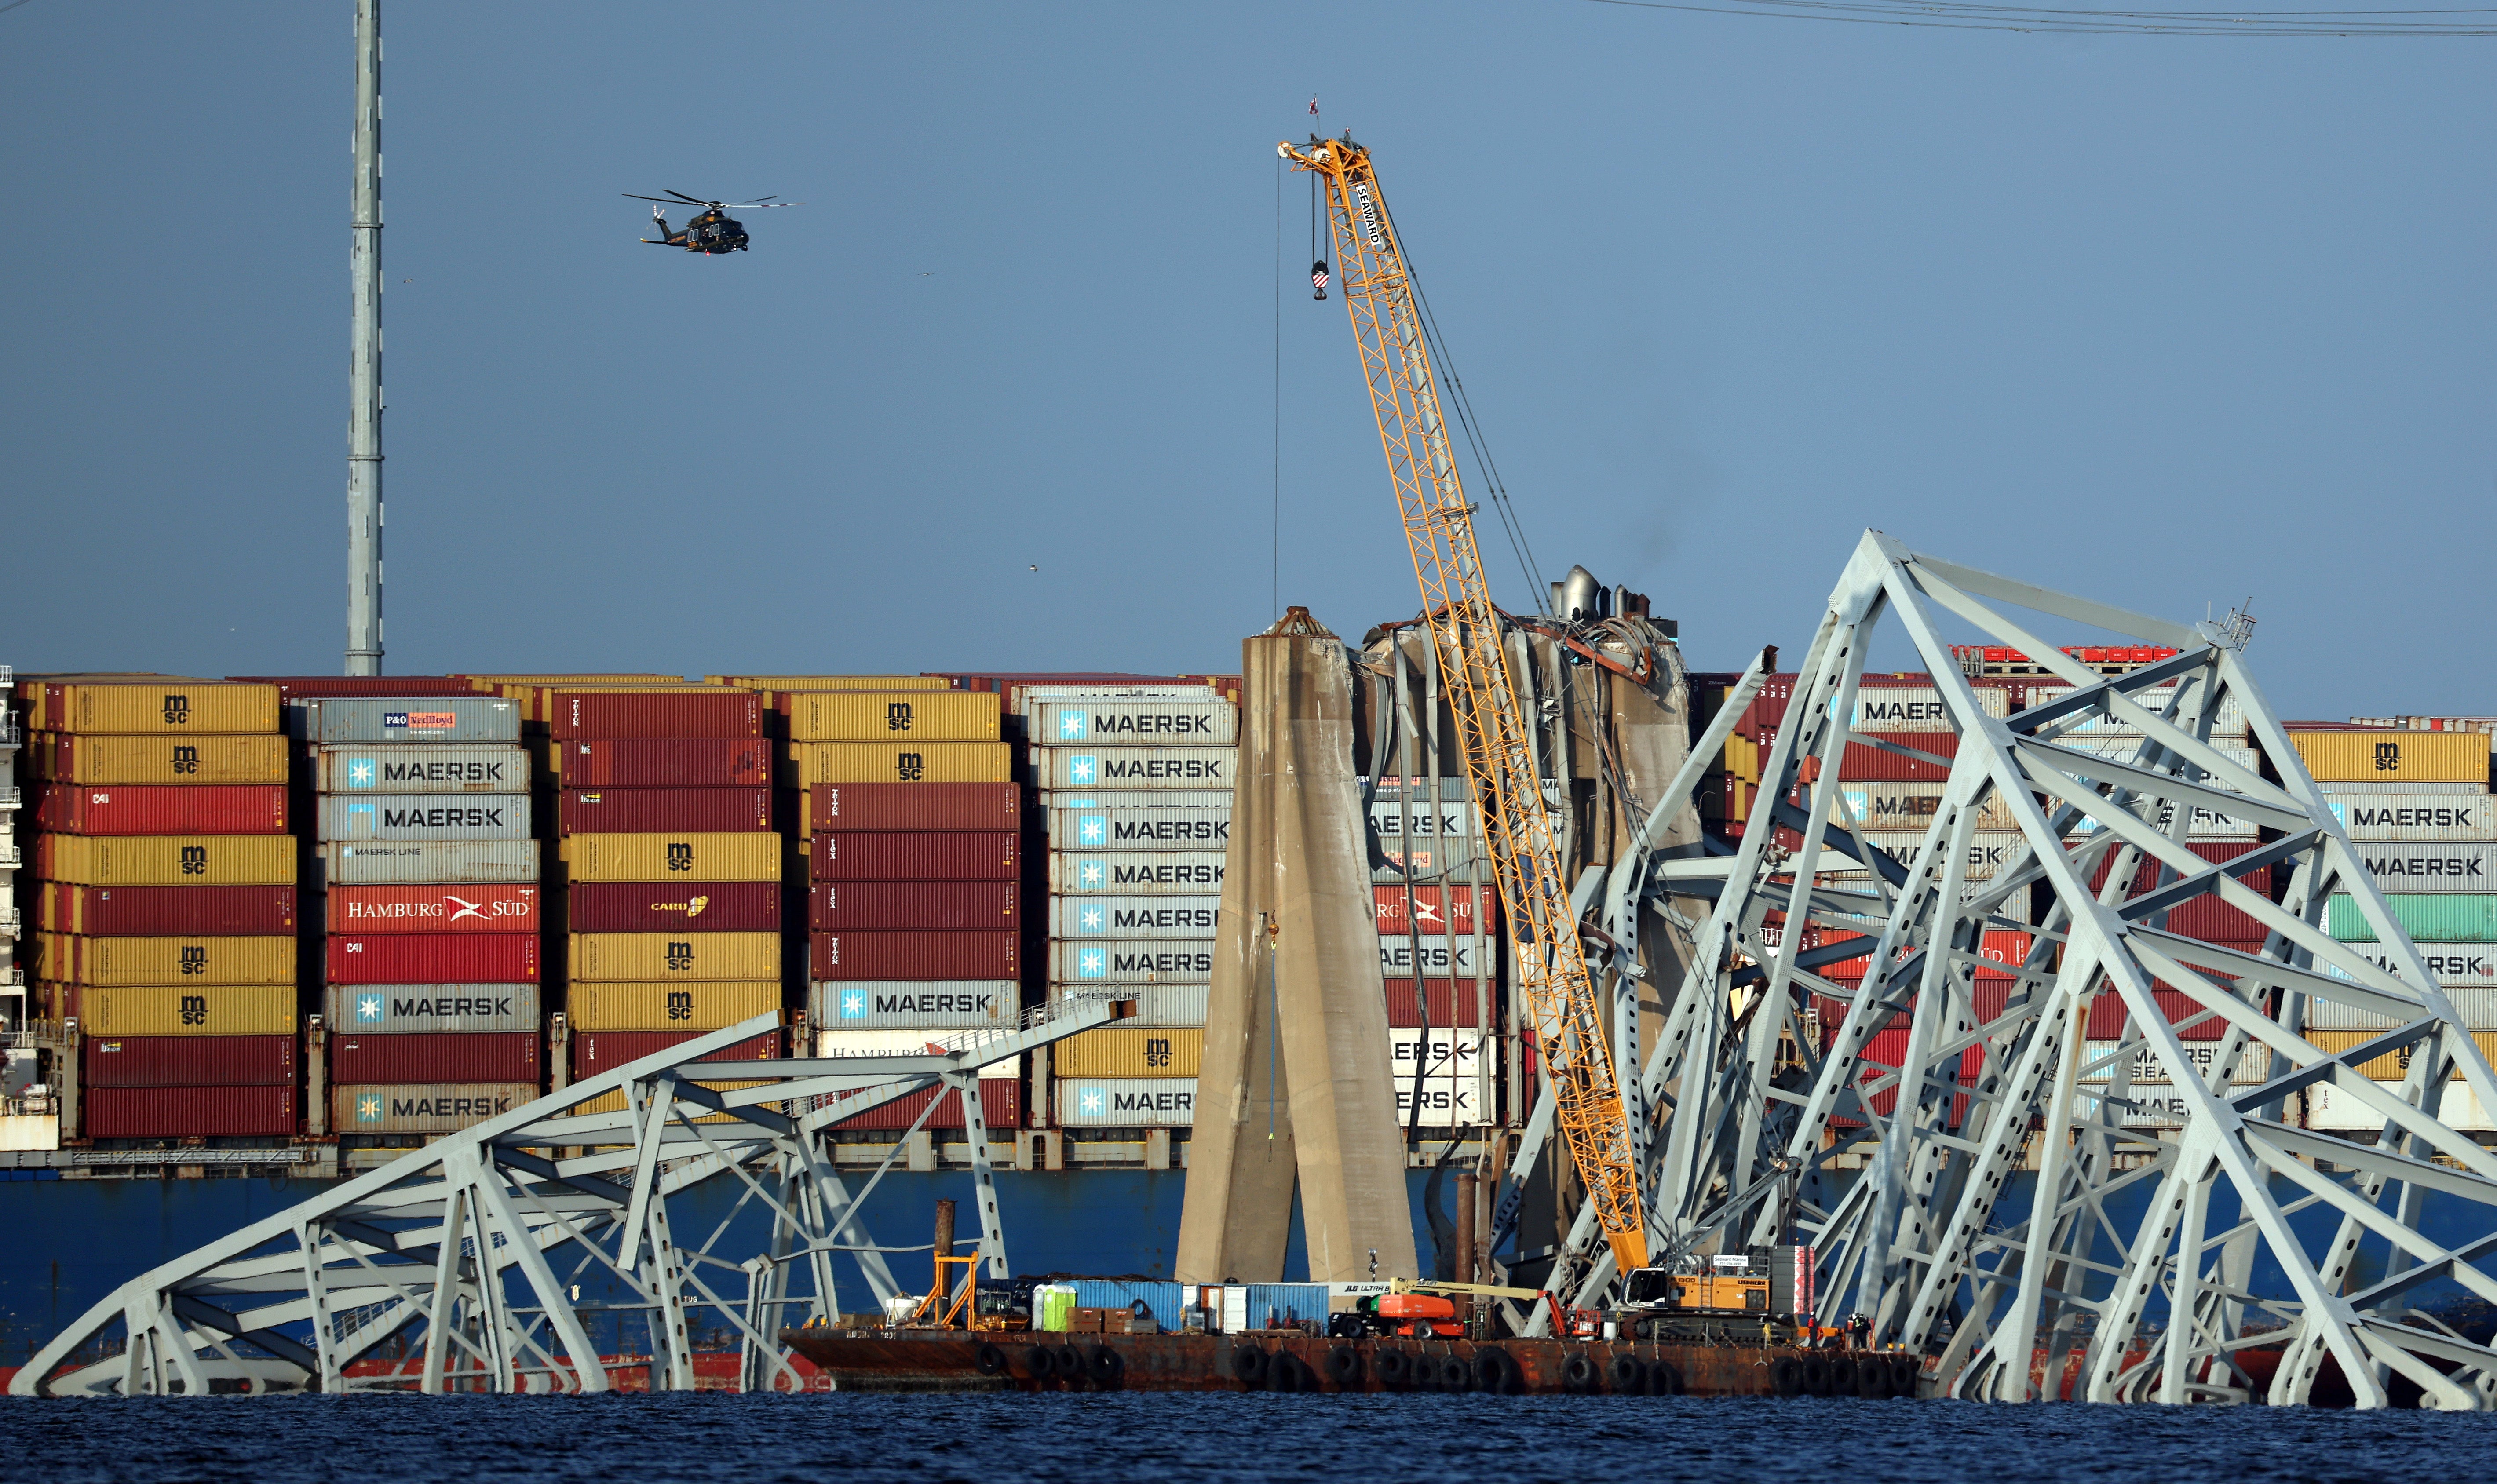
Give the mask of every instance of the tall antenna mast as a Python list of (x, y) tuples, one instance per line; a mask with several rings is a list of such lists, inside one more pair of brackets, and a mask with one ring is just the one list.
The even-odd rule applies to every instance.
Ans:
[(344, 674), (351, 676), (379, 676), (382, 658), (382, 494), (381, 179), (380, 0), (356, 0), (357, 89), (354, 128), (351, 224), (351, 414), (348, 481), (348, 631)]

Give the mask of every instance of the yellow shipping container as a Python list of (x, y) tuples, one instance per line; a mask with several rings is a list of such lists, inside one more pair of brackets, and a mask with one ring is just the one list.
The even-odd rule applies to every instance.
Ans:
[(31, 710), (30, 725), (41, 730), (86, 735), (268, 734), (280, 732), (280, 691), (275, 685), (167, 678), (144, 680), (46, 683)]
[(703, 678), (708, 684), (781, 692), (827, 690), (895, 690), (919, 691), (950, 689), (950, 681), (942, 676), (712, 676)]
[(1203, 1028), (1148, 1028), (1111, 1027), (1085, 1031), (1058, 1042), (1054, 1050), (1054, 1071), (1059, 1077), (1191, 1078), (1198, 1076), (1204, 1036)]
[(90, 987), (79, 992), (78, 997), (83, 1034), (90, 1036), (178, 1035), (269, 1035), (296, 1033), (296, 990), (291, 986)]
[[(619, 1089), (572, 1105), (567, 1115), (583, 1117), (622, 1111), (626, 1106), (624, 1090)], [(705, 1081), (693, 1085), (720, 1093), (766, 1085), (760, 1081)], [(740, 1121), (734, 1115), (722, 1113), (697, 1115), (692, 1121), (699, 1123), (716, 1123)], [(768, 1103), (760, 1105), (771, 1111), (780, 1111), (780, 1104)]]
[(114, 987), (213, 983), (223, 985), (295, 985), (298, 942), (294, 936), (86, 936), (47, 932), (36, 935), (39, 975), (54, 982)]
[(1000, 739), (1000, 695), (992, 691), (903, 691), (847, 690), (795, 693), (788, 696), (789, 738), (796, 742), (831, 742), (925, 741), (993, 742)]
[(1723, 771), (1727, 776), (1741, 781), (1756, 783), (1759, 779), (1764, 750), (1757, 742), (1739, 736), (1728, 736), (1724, 747)]
[(685, 932), (577, 932), (570, 934), (570, 977), (576, 982), (595, 980), (621, 981), (737, 980), (751, 981), (775, 977), (780, 973), (781, 935), (767, 931)]
[(163, 737), (40, 734), (31, 749), (32, 772), (51, 780), (89, 784), (266, 784), (288, 782), (287, 739), (279, 734), (197, 736), (177, 740)]
[(87, 885), (291, 885), (297, 881), (297, 842), (292, 836), (82, 837), (45, 835), (37, 840), (37, 874), (44, 880)]
[(1003, 782), (1011, 780), (1011, 749), (1007, 743), (960, 742), (820, 742), (792, 743), (790, 765), (784, 772), (783, 786), (804, 787), (819, 783), (903, 782)]
[(2290, 736), (2311, 776), (2319, 781), (2469, 782), (2485, 786), (2491, 778), (2489, 737), (2481, 733), (2370, 730), (2364, 731), (2294, 732)]
[(781, 987), (776, 980), (766, 983), (718, 982), (652, 983), (577, 983), (570, 989), (571, 1027), (576, 1031), (703, 1031), (722, 1028), (760, 1015), (776, 1014), (781, 1004)]
[(567, 837), (560, 851), (570, 881), (577, 883), (630, 881), (773, 881), (781, 879), (782, 837), (776, 834), (745, 832), (739, 833), (648, 834), (585, 834)]
[[(2399, 1083), (2407, 1074), (2411, 1048), (2374, 1058), (2358, 1067), (2360, 1075), (2374, 1081)], [(2339, 1053), (2386, 1032), (2373, 1029), (2352, 1030), (2309, 1030), (2305, 1036), (2308, 1041), (2327, 1052)], [(2497, 1062), (2497, 1030), (2476, 1030), (2471, 1033), (2482, 1057)], [(2459, 1080), (2458, 1069), (2450, 1080)]]

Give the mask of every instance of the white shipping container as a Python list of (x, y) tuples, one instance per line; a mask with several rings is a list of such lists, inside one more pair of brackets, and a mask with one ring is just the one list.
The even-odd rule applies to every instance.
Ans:
[(1059, 747), (1033, 746), (1032, 761), (1041, 787), (1054, 790), (1086, 789), (1156, 792), (1230, 790), (1236, 785), (1237, 746), (1154, 747), (1118, 746)]
[(1154, 1127), (1193, 1125), (1197, 1078), (1151, 1079), (1089, 1078), (1055, 1080), (1057, 1121), (1067, 1127)]
[(1219, 896), (1100, 896), (1073, 898), (1053, 897), (1050, 903), (1051, 936), (1061, 940), (1102, 938), (1136, 939), (1210, 939), (1216, 936)]
[(807, 1008), (811, 1024), (828, 1028), (939, 1028), (1016, 1027), (1020, 1023), (1020, 985), (1016, 980), (996, 981), (862, 981), (817, 982), (810, 986)]
[[(1964, 879), (1971, 882), (1988, 879), (2017, 860), (2026, 847), (2026, 837), (2016, 832), (1979, 832), (1972, 836)], [(1864, 837), (1871, 845), (1905, 866), (1912, 866), (1925, 841), (1923, 832), (1866, 831)], [(1825, 879), (1860, 878), (1870, 874), (1825, 843), (1819, 862), (1819, 875)]]
[(319, 845), (311, 854), (307, 890), (324, 890), (332, 885), (401, 884), (530, 884), (540, 880), (540, 841), (533, 839), (467, 842), (334, 843)]
[(2483, 793), (2466, 795), (2389, 793), (2367, 796), (2329, 797), (2325, 803), (2353, 841), (2458, 842), (2497, 840), (2497, 796)]
[[(1501, 943), (1498, 935), (1475, 936), (1422, 935), (1418, 939), (1423, 969), (1420, 978), (1454, 978), (1470, 980), (1496, 972)], [(1414, 978), (1414, 945), (1417, 940), (1407, 934), (1382, 935), (1378, 940), (1381, 971), (1383, 978)]]
[(1209, 984), (1213, 961), (1212, 942), (1120, 940), (1115, 941), (1060, 941), (1050, 944), (1050, 975), (1055, 982), (1080, 984)]
[[(2194, 807), (2194, 819), (2188, 830), (2188, 840), (2256, 839), (2258, 833), (2253, 821), (2221, 814), (2197, 804)], [(2173, 800), (2158, 799), (2155, 826), (2164, 832), (2173, 823), (2175, 805)], [(2084, 815), (2073, 829), (2074, 834), (2088, 833), (2102, 828), (2095, 816)]]
[(1209, 986), (1200, 984), (1105, 986), (1094, 984), (1051, 984), (1049, 994), (1053, 1005), (1067, 1006), (1099, 1001), (1132, 1001), (1136, 1007), (1135, 1017), (1121, 1024), (1151, 1027), (1200, 1027), (1205, 1025)]
[(1050, 854), (1051, 891), (1072, 896), (1110, 893), (1150, 895), (1218, 894), (1222, 885), (1226, 856), (1221, 851), (1092, 851), (1055, 849)]
[[(2385, 1115), (2355, 1095), (2328, 1082), (2307, 1089), (2305, 1128), (2333, 1132), (2377, 1131), (2384, 1128), (2387, 1121)], [(2493, 1121), (2466, 1082), (2449, 1083), (2440, 1104), (2439, 1120), (2458, 1131), (2478, 1133), (2497, 1130), (2497, 1121)], [(2396, 1102), (2402, 1101), (2401, 1084), (2380, 1082), (2375, 1085)]]
[(2440, 894), (2455, 893), (2485, 894), (2497, 891), (2497, 844), (2479, 842), (2447, 843), (2376, 841), (2354, 844), (2355, 853), (2385, 892), (2392, 893)]
[(1018, 714), (1028, 716), (1043, 703), (1078, 700), (1103, 700), (1116, 699), (1200, 702), (1222, 699), (1212, 686), (1199, 684), (1172, 684), (1168, 685), (1047, 685), (1023, 687), (1017, 696)]
[(1082, 700), (1046, 700), (1031, 708), (1028, 737), (1033, 743), (1061, 747), (1083, 745), (1227, 746), (1237, 742), (1238, 709), (1225, 699), (1098, 698)]
[(540, 991), (537, 985), (490, 984), (486, 985), (327, 986), (325, 1006), (330, 1030), (364, 1033), (534, 1032), (541, 1028)]
[[(2089, 1041), (2084, 1046), (2079, 1081), (2086, 1083), (2110, 1083), (2121, 1062), (2117, 1055), (2123, 1043), (2112, 1041)], [(2145, 1046), (2137, 1046), (2133, 1054), (2133, 1079), (2135, 1086), (2171, 1085), (2170, 1070), (2160, 1056)], [(2207, 1077), (2222, 1041), (2188, 1041), (2183, 1043), (2186, 1056), (2201, 1075)], [(2246, 1054), (2253, 1060), (2240, 1060), (2240, 1073), (2260, 1072), (2260, 1048), (2250, 1048)]]
[(526, 750), (519, 745), (417, 744), (395, 745), (329, 745), (318, 748), (315, 789), (331, 794), (526, 793), (531, 785), (531, 764)]
[(1400, 1078), (1419, 1075), (1430, 1078), (1477, 1076), (1494, 1063), (1491, 1053), (1492, 1032), (1486, 1029), (1455, 1027), (1433, 1027), (1426, 1030), (1408, 1027), (1390, 1030), (1391, 1070)]
[[(1946, 785), (1940, 782), (1842, 780), (1830, 796), (1834, 801), (1842, 796), (1858, 823), (1875, 831), (1923, 832), (1938, 812)], [(2008, 799), (1996, 790), (1976, 812), (1979, 831), (2014, 831), (2017, 827)]]
[[(2306, 1026), (2311, 1029), (2391, 1029), (2425, 1018), (2425, 1010), (2401, 1015), (2386, 1015), (2360, 1010), (2318, 997), (2309, 997)], [(2467, 1026), (2471, 1030), (2497, 1030), (2497, 986), (2441, 986)], [(2491, 951), (2484, 945), (2420, 944), (2422, 957), (2430, 959), (2433, 972), (2439, 960), (2448, 958), (2438, 950), (2471, 947), (2471, 966), (2485, 975)], [(2377, 945), (2365, 945), (2374, 959)]]
[[(1427, 1127), (1461, 1127), (1488, 1125), (1498, 1121), (1498, 1102), (1494, 1080), (1488, 1067), (1473, 1075), (1414, 1077), (1401, 1074), (1394, 1078), (1399, 1124), (1410, 1122)], [(1413, 1111), (1417, 1098), (1420, 1104), (1418, 1118)]]
[[(2424, 942), (2416, 945), (2431, 975), (2450, 992), (2463, 988), (2497, 987), (2497, 943)], [(2349, 942), (2340, 945), (2400, 980), (2407, 978), (2385, 944)], [(2485, 1024), (2469, 1019), (2472, 1028), (2497, 1029), (2497, 1018)], [(2337, 966), (2322, 964), (2332, 977), (2348, 978)], [(2490, 1014), (2497, 1017), (2497, 1003), (2491, 1003)]]
[(1391, 839), (1405, 836), (1409, 816), (1410, 834), (1417, 840), (1426, 837), (1470, 838), (1481, 835), (1477, 806), (1470, 802), (1444, 802), (1435, 805), (1426, 801), (1374, 800), (1368, 808), (1372, 827), (1382, 838)]
[(1061, 850), (1179, 851), (1223, 851), (1229, 843), (1232, 810), (1227, 801), (1218, 807), (1086, 807), (1052, 809), (1048, 814), (1051, 848)]
[(512, 794), (481, 794), (448, 797), (438, 794), (359, 796), (324, 795), (318, 798), (318, 838), (323, 841), (390, 842), (521, 840), (530, 837), (530, 795), (522, 792)]
[[(942, 1056), (971, 1047), (976, 1030), (882, 1028), (876, 1029), (831, 1028), (816, 1031), (813, 1055), (821, 1058), (890, 1057)], [(1020, 1055), (1007, 1057), (979, 1066), (978, 1077), (984, 1080), (1009, 1079), (1021, 1076), (1022, 1063)]]
[(1039, 805), (1054, 818), (1061, 810), (1086, 809), (1090, 810), (1148, 808), (1158, 809), (1191, 808), (1220, 810), (1226, 818), (1233, 805), (1233, 794), (1227, 784), (1220, 789), (1150, 791), (1041, 788), (1038, 793)]
[[(1873, 733), (1955, 732), (1959, 729), (1940, 689), (1930, 684), (1880, 684), (1868, 682), (1859, 684), (1849, 722), (1852, 731)], [(1974, 690), (1982, 714), (1999, 719), (2008, 715), (2007, 687), (1981, 684)]]
[[(2215, 741), (2240, 742), (2248, 731), (2244, 712), (2232, 696), (2223, 696), (2209, 736)], [(2139, 730), (2131, 723), (2094, 713), (2078, 722), (2068, 735), (2077, 737), (2140, 736)], [(2178, 682), (2172, 681), (2132, 693), (2130, 700), (2154, 715), (2162, 715), (2176, 693)], [(2032, 709), (2068, 696), (2073, 687), (2057, 684), (2032, 684), (2026, 691), (2025, 709)], [(2197, 682), (2196, 705), (2198, 709), (2205, 692)], [(2179, 725), (2191, 733), (2194, 724), (2179, 717)]]

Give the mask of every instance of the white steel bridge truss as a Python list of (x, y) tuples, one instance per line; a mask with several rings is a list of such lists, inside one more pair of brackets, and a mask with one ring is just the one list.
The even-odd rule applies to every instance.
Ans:
[[(692, 1315), (709, 1312), (739, 1337), (743, 1389), (802, 1385), (776, 1337), (782, 1328), (838, 1317), (832, 1253), (853, 1257), (879, 1306), (900, 1292), (882, 1254), (926, 1247), (878, 1247), (859, 1220), (862, 1205), (894, 1162), (891, 1154), (855, 1195), (835, 1167), (829, 1126), (927, 1089), (940, 1089), (910, 1132), (923, 1126), (950, 1089), (961, 1096), (974, 1174), (980, 1256), (992, 1277), (1007, 1277), (1006, 1255), (977, 1084), (979, 1068), (1115, 1019), (1114, 1005), (1097, 1000), (995, 1030), (931, 1032), (934, 1055), (695, 1063), (777, 1026), (777, 1016), (761, 1016), (587, 1080), (438, 1142), (129, 1281), (52, 1340), (11, 1381), (16, 1396), (406, 1387), (409, 1373), (350, 1374), (350, 1368), (395, 1337), (408, 1336), (420, 1390), (605, 1391), (613, 1384), (575, 1299), (584, 1275), (610, 1277), (632, 1297), (620, 1306), (648, 1323), (652, 1389), (694, 1388)], [(709, 1181), (742, 1186), (730, 1215), (704, 1240), (687, 1241), (671, 1229), (671, 1204)], [(767, 1249), (725, 1256), (713, 1250), (749, 1205), (770, 1216)]]
[[(1865, 1314), (1876, 1340), (1937, 1357), (1950, 1394), (1977, 1400), (2071, 1396), (2096, 1401), (2304, 1403), (2329, 1355), (2361, 1405), (2386, 1405), (2397, 1375), (2436, 1408), (2497, 1406), (2497, 1354), (2410, 1305), (2415, 1289), (2442, 1279), (2497, 1302), (2497, 1282), (2474, 1264), (2497, 1250), (2497, 1154), (2439, 1118), (2448, 1101), (2497, 1111), (2491, 1069), (2388, 906), (2243, 663), (2247, 626), (2171, 624), (1921, 555), (1868, 530), (1832, 595), (1763, 768), (1753, 825), (1732, 854), (1682, 860), (1639, 851), (1580, 882), (1580, 903), (1609, 935), (1617, 995), (1614, 1059), (1638, 1133), (1654, 1251), (1796, 1241), (1816, 1246), (1819, 1315)], [(1930, 670), (1957, 737), (1939, 808), (1904, 861), (1876, 849), (1836, 780), (1849, 744), (1919, 754), (1850, 729), (1871, 639), (1892, 617)], [(2071, 689), (2007, 716), (1988, 715), (1943, 633), (1951, 620), (2039, 662)], [(1638, 1044), (1638, 915), (1653, 909), (1682, 920), (1692, 953), (1655, 1046)], [(2005, 607), (2177, 648), (2176, 657), (2111, 678), (2082, 667)], [(1585, 1210), (1556, 1259), (1552, 1286), (1594, 1304), (1612, 1286), (1612, 1261)], [(1650, 817), (1657, 832), (1681, 809), (1761, 681), (1756, 661)], [(2221, 948), (2167, 930), (2171, 912), (2214, 897), (2260, 924), (2260, 949)], [(2264, 842), (2220, 866), (2186, 846), (2197, 808), (2260, 826)], [(2301, 1128), (2302, 1095), (2324, 1087), (2383, 1121), (2380, 1136)], [(2318, 1000), (2368, 1012), (2388, 1028), (2328, 1053), (2303, 1031)], [(1494, 1249), (1515, 1229), (1522, 1184), (1549, 1130), (1541, 1109), (1500, 1193)], [(1971, 837), (1987, 813), (2017, 828), (2020, 847), (1985, 879), (1970, 879)], [(2278, 782), (2211, 742), (2223, 713), (2240, 713)], [(2089, 1000), (2104, 986), (2120, 995), (2127, 1018), (2114, 1045), (2088, 1035)], [(2354, 946), (2324, 931), (2335, 893), (2377, 940)], [(2027, 935), (2025, 963), (1986, 963), (1987, 932)], [(2422, 1229), (2431, 1198), (2470, 1240), (2450, 1247)], [(2399, 1086), (2374, 1083), (2358, 1068), (2394, 1053), (2407, 1064)], [(2279, 902), (2241, 880), (2268, 866), (2289, 878)], [(1819, 972), (1870, 953), (1860, 987)], [(1680, 917), (1667, 899), (1716, 899), (1704, 921)], [(2265, 1378), (2240, 1353), (2286, 1346)]]

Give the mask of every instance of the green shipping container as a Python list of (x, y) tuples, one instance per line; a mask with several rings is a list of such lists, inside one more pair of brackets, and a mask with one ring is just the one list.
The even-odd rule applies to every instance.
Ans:
[[(2396, 921), (2415, 942), (2475, 942), (2491, 940), (2486, 934), (2497, 933), (2497, 894), (2446, 894), (2393, 893), (2385, 897)], [(2372, 942), (2378, 939), (2349, 894), (2335, 894), (2328, 901), (2326, 927), (2333, 938), (2348, 942)]]

